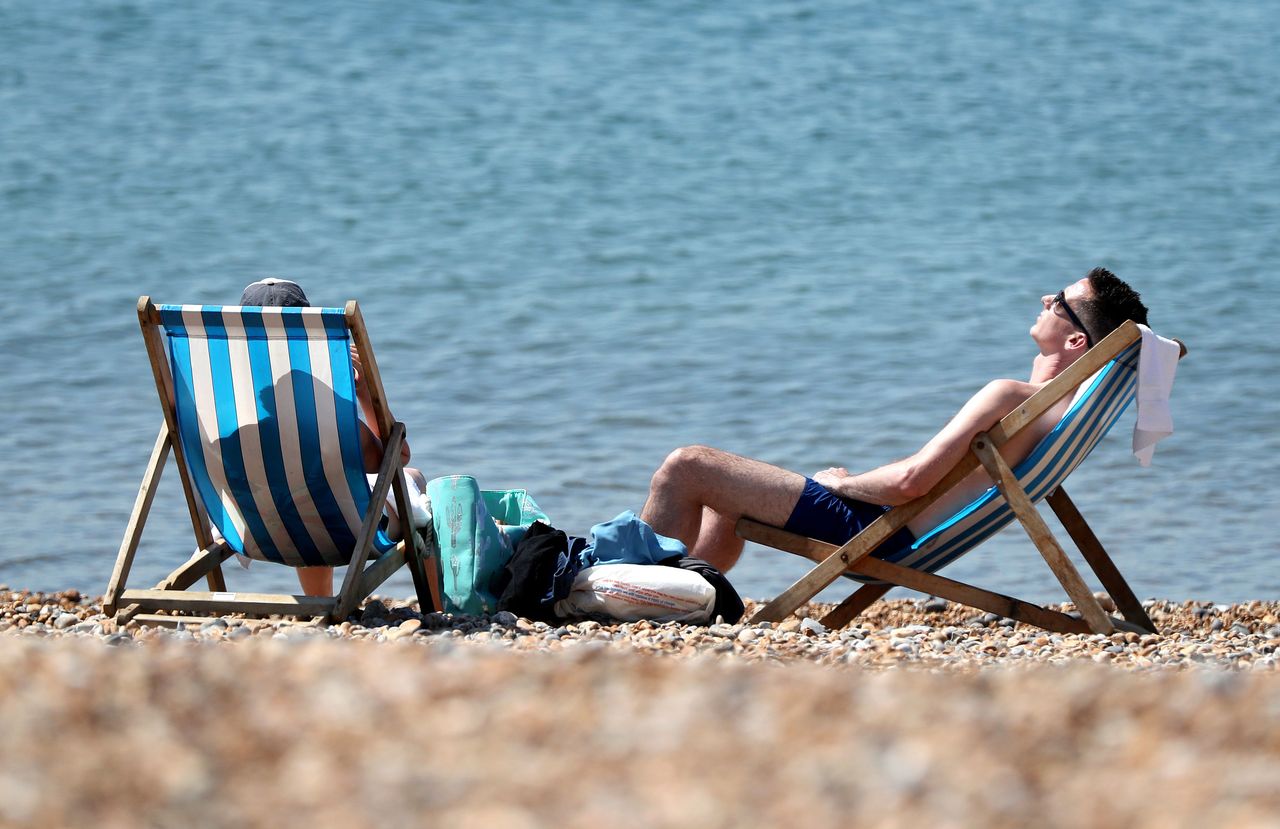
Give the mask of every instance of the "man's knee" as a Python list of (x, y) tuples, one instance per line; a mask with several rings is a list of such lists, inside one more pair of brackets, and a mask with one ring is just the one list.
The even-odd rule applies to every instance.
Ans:
[(701, 471), (712, 465), (715, 455), (719, 451), (710, 447), (698, 445), (679, 447), (669, 453), (662, 464), (654, 474), (651, 483), (651, 489), (668, 488), (680, 485), (694, 478)]

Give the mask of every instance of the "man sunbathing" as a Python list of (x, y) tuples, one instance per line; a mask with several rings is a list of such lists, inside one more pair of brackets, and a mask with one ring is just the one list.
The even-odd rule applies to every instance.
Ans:
[[(1146, 325), (1147, 311), (1137, 292), (1105, 268), (1097, 268), (1056, 294), (1041, 297), (1042, 310), (1029, 332), (1040, 350), (1034, 359), (1029, 380), (997, 379), (980, 389), (938, 433), (913, 455), (857, 475), (842, 467), (827, 468), (809, 478), (768, 464), (705, 446), (681, 447), (670, 454), (654, 475), (641, 517), (658, 533), (684, 541), (691, 554), (726, 572), (741, 556), (743, 541), (735, 535), (735, 523), (743, 516), (832, 544), (843, 544), (888, 510), (928, 493), (967, 452), (975, 435), (991, 428), (1127, 319)], [(884, 543), (877, 556), (901, 550), (992, 485), (989, 477), (981, 467)], [(1022, 461), (1068, 410), (1072, 399), (1066, 396), (999, 450), (1011, 465)]]
[[(361, 360), (355, 345), (350, 344), (350, 355), (353, 367), (357, 399), (363, 416), (360, 423), (361, 445), (366, 473), (375, 477), (383, 461), (383, 444), (372, 398), (367, 386), (361, 382)], [(243, 306), (288, 307), (311, 307), (302, 288), (298, 284), (288, 280), (269, 278), (249, 284), (243, 291), (239, 304)], [(333, 592), (333, 568), (328, 566), (296, 567), (301, 589), (308, 596), (330, 596)], [(426, 478), (420, 470), (405, 466), (404, 471), (410, 500), (421, 500), (426, 488)], [(399, 539), (401, 532), (393, 491), (388, 497), (386, 507), (388, 536)], [(401, 444), (401, 463), (407, 463), (411, 455), (407, 439)]]

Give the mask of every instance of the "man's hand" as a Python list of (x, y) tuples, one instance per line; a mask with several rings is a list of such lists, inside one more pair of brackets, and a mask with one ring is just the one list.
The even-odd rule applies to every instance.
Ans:
[(813, 475), (814, 480), (840, 497), (857, 499), (868, 503), (892, 506), (904, 504), (929, 492), (966, 453), (972, 440), (977, 433), (988, 429), (1029, 397), (1039, 386), (1012, 380), (998, 380), (991, 382), (969, 400), (944, 428), (919, 450), (911, 456), (859, 474), (851, 474), (844, 468), (833, 467)]
[(832, 467), (816, 473), (812, 476), (814, 481), (834, 493), (839, 494), (839, 486), (841, 481), (846, 478), (850, 477), (850, 473), (846, 468), (840, 467)]
[(353, 369), (353, 376), (354, 382), (359, 383), (362, 366), (359, 353), (354, 343), (350, 343), (349, 348), (350, 358)]

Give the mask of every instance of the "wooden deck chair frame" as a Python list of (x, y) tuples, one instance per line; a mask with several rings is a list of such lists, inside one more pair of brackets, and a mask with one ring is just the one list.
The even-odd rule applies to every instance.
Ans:
[[(347, 618), (361, 601), (404, 564), (408, 564), (423, 612), (439, 609), (439, 589), (434, 567), (427, 567), (427, 542), (413, 531), (369, 564), (369, 559), (389, 489), (394, 492), (399, 516), (411, 516), (400, 458), (405, 426), (391, 417), (374, 353), (358, 304), (353, 300), (344, 304), (345, 323), (362, 358), (362, 382), (368, 387), (384, 443), (384, 456), (340, 591), (335, 597), (228, 592), (220, 565), (235, 553), (225, 539), (214, 540), (203, 506), (193, 489), (178, 431), (173, 378), (162, 339), (159, 311), (147, 295), (138, 300), (137, 312), (164, 415), (104, 598), (104, 611), (121, 622), (136, 618), (143, 622), (164, 623), (173, 619), (140, 612), (159, 610), (215, 615), (242, 613), (249, 616), (323, 617), (335, 622)], [(169, 453), (173, 453), (197, 546), (197, 553), (150, 589), (125, 589), (142, 533)], [(202, 578), (207, 580), (208, 591), (189, 590)]]
[[(1159, 632), (1098, 539), (1061, 486), (1045, 497), (1124, 618), (1109, 617), (1063, 550), (998, 449), (1142, 336), (1136, 324), (1128, 320), (987, 432), (974, 436), (970, 451), (929, 493), (889, 511), (844, 545), (836, 546), (743, 518), (735, 525), (739, 537), (814, 560), (818, 565), (755, 614), (751, 622), (778, 622), (790, 615), (845, 572), (878, 581), (863, 585), (820, 620), (826, 627), (843, 628), (895, 586), (901, 586), (1056, 632), (1108, 634), (1120, 629), (1153, 634)], [(985, 468), (1008, 505), (1077, 608), (1080, 618), (930, 573), (875, 558), (871, 555), (882, 543), (958, 484), (980, 465)], [(1187, 348), (1179, 342), (1183, 356)]]

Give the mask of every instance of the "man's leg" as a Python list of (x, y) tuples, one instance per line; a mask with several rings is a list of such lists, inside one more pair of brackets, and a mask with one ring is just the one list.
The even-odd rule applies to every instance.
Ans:
[(679, 539), (689, 548), (690, 554), (707, 561), (723, 571), (730, 569), (740, 556), (742, 544), (733, 531), (737, 520), (745, 515), (763, 523), (782, 527), (789, 518), (805, 486), (805, 477), (765, 463), (704, 446), (689, 446), (673, 451), (654, 475), (641, 517), (660, 534)]
[(723, 571), (728, 569), (736, 563), (742, 553), (745, 541), (736, 534), (736, 518), (731, 519), (715, 511), (708, 507), (704, 507), (702, 521), (695, 546), (689, 549), (689, 555), (707, 561)]
[[(299, 582), (303, 593), (308, 596), (321, 596), (325, 597), (333, 595), (333, 568), (328, 566), (296, 567)], [(396, 513), (394, 496), (389, 494), (386, 508), (388, 523), (387, 531), (390, 537), (397, 539), (401, 538), (398, 519)], [(404, 470), (409, 480), (416, 486), (419, 493), (425, 492), (426, 482), (424, 474), (416, 468), (405, 467)]]
[(333, 595), (333, 568), (328, 566), (296, 567), (298, 579), (304, 594), (308, 596), (320, 596), (327, 597)]

